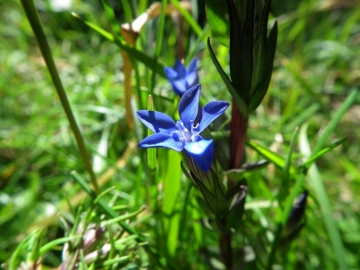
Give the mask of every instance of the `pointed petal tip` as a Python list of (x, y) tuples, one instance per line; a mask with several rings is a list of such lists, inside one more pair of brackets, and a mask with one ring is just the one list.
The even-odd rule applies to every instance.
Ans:
[(174, 150), (178, 152), (182, 151), (184, 147), (182, 142), (176, 141), (171, 135), (164, 133), (155, 133), (143, 139), (138, 145), (141, 148), (169, 148)]
[(199, 108), (199, 103), (201, 90), (201, 86), (198, 84), (184, 92), (184, 93), (181, 98), (178, 106), (178, 110), (180, 117), (184, 124), (186, 128), (190, 130), (191, 128), (191, 121), (196, 119), (198, 114)]

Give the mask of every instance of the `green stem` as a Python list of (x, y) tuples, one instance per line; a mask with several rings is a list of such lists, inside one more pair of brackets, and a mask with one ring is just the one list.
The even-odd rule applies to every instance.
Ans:
[(156, 44), (154, 60), (154, 66), (151, 79), (150, 92), (151, 95), (153, 95), (153, 91), (155, 86), (156, 80), (156, 72), (155, 68), (158, 58), (160, 55), (162, 46), (164, 30), (165, 22), (165, 9), (167, 4), (167, 0), (162, 0), (161, 7), (161, 11), (159, 21), (158, 29), (157, 33)]
[(31, 26), (38, 43), (40, 49), (47, 66), (49, 72), (54, 85), (73, 132), (84, 163), (87, 170), (90, 176), (91, 182), (96, 193), (100, 191), (95, 174), (94, 174), (90, 160), (90, 156), (85, 146), (84, 139), (79, 128), (77, 124), (73, 113), (70, 106), (67, 96), (62, 84), (55, 64), (45, 35), (36, 9), (32, 0), (20, 0), (29, 22)]

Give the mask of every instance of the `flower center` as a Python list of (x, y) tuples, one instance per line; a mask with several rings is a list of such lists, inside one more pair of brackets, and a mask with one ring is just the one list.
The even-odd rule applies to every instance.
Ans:
[(197, 136), (199, 132), (195, 131), (197, 127), (193, 127), (193, 121), (191, 121), (191, 130), (187, 129), (184, 124), (183, 121), (179, 120), (180, 121), (177, 121), (176, 125), (178, 129), (177, 131), (173, 132), (172, 136), (176, 136), (176, 140), (177, 139), (180, 141), (188, 143), (191, 142), (196, 141), (198, 140)]

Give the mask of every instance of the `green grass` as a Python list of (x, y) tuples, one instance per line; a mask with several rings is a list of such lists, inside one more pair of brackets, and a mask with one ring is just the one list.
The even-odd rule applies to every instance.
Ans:
[[(63, 249), (67, 244), (69, 257), (78, 254), (79, 259), (109, 244), (111, 250), (106, 259), (86, 264), (81, 260), (81, 269), (140, 269), (150, 265), (152, 269), (219, 269), (218, 233), (202, 225), (208, 215), (196, 191), (182, 173), (179, 164), (181, 156), (166, 149), (158, 149), (156, 162), (146, 156), (147, 151), (136, 147), (136, 141), (147, 136), (147, 131), (139, 122), (135, 122), (135, 130), (130, 129), (126, 116), (122, 48), (130, 54), (135, 70), (131, 78), (133, 110), (148, 108), (148, 95), (152, 92), (154, 109), (176, 117), (176, 102), (169, 83), (162, 75), (162, 66), (172, 66), (181, 52), (176, 46), (178, 30), (171, 16), (162, 16), (150, 21), (142, 30), (134, 48), (128, 48), (116, 26), (138, 16), (153, 1), (143, 1), (122, 7), (123, 1), (98, 1), (76, 2), (70, 11), (54, 12), (43, 1), (35, 1), (47, 40), (70, 106), (81, 132), (102, 192), (100, 198), (90, 191), (90, 177), (77, 143), (40, 52), (39, 47), (19, 1), (0, 1), (0, 216), (0, 262), (15, 270), (22, 262), (34, 262), (41, 254), (43, 269), (57, 268), (61, 263)], [(341, 6), (342, 2), (302, 1), (287, 1), (286, 6), (279, 1), (273, 0), (271, 15), (279, 21), (278, 44), (270, 88), (259, 108), (250, 116), (247, 152), (247, 162), (266, 158), (273, 162), (268, 166), (245, 175), (249, 190), (241, 232), (233, 238), (234, 251), (251, 259), (245, 269), (266, 269), (273, 248), (272, 266), (280, 265), (285, 269), (355, 269), (359, 268), (360, 223), (358, 191), (360, 187), (359, 97), (360, 41), (360, 9), (356, 6)], [(182, 48), (188, 64), (190, 55), (199, 55), (199, 71), (203, 101), (231, 99), (206, 47), (206, 40), (211, 33), (206, 23), (203, 7), (199, 5), (195, 15), (181, 21)], [(292, 201), (304, 188), (309, 190), (306, 224), (296, 239), (285, 249), (273, 242)], [(79, 236), (92, 228), (106, 228), (104, 232), (90, 249), (85, 252), (79, 245)], [(298, 167), (310, 156), (346, 137), (350, 139), (316, 159), (316, 164), (303, 175)], [(215, 37), (210, 37), (214, 52), (225, 72), (229, 74), (228, 51)], [(280, 187), (288, 189), (286, 200), (277, 201)], [(301, 126), (299, 133), (294, 135), (294, 129)], [(82, 20), (75, 18), (70, 12), (75, 12)], [(97, 32), (88, 25), (99, 27)]]

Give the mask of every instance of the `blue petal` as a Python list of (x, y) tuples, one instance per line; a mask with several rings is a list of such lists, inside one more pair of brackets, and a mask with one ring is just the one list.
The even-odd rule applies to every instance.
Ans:
[(139, 147), (144, 148), (154, 148), (163, 147), (172, 149), (179, 152), (183, 150), (183, 143), (178, 141), (175, 141), (173, 137), (171, 135), (164, 133), (156, 133), (149, 136), (144, 139), (139, 143)]
[(185, 148), (186, 150), (198, 166), (205, 172), (209, 170), (211, 166), (213, 160), (214, 152), (214, 145), (213, 140), (206, 140), (204, 139), (196, 142), (186, 143)]
[(199, 83), (199, 78), (197, 70), (197, 63), (198, 59), (196, 56), (191, 62), (189, 65), (189, 66), (186, 78), (187, 86), (187, 88), (193, 87), (195, 85)]
[(192, 71), (187, 74), (186, 78), (187, 88), (190, 88), (199, 83), (199, 77), (197, 71), (195, 70), (196, 71)]
[(137, 111), (137, 116), (141, 122), (145, 124), (150, 130), (156, 133), (162, 132), (169, 133), (173, 131), (177, 130), (174, 120), (169, 116), (163, 113), (155, 111), (142, 110), (138, 110), (140, 111)]
[(180, 117), (184, 124), (186, 128), (190, 130), (191, 129), (191, 125), (190, 121), (196, 119), (198, 114), (199, 106), (199, 101), (200, 97), (201, 87), (200, 85), (195, 85), (195, 86), (187, 90), (183, 95), (180, 101), (178, 106), (178, 110)]
[(209, 125), (228, 108), (229, 104), (228, 102), (222, 101), (212, 101), (207, 104), (203, 107), (200, 121), (199, 126), (199, 132), (201, 132)]
[(171, 83), (173, 87), (175, 94), (181, 97), (185, 91), (186, 91), (188, 87), (186, 85), (186, 80), (184, 79), (179, 79), (175, 80), (170, 80)]
[(171, 81), (172, 79), (176, 79), (178, 75), (178, 74), (174, 69), (167, 67), (164, 68), (164, 69), (166, 77)]
[(184, 65), (182, 64), (180, 60), (176, 60), (176, 62), (173, 69), (177, 72), (178, 76), (178, 78), (184, 78), (186, 75), (186, 69)]
[(189, 65), (188, 71), (191, 72), (189, 71), (193, 71), (197, 69), (197, 63), (198, 59), (196, 56), (191, 62)]

